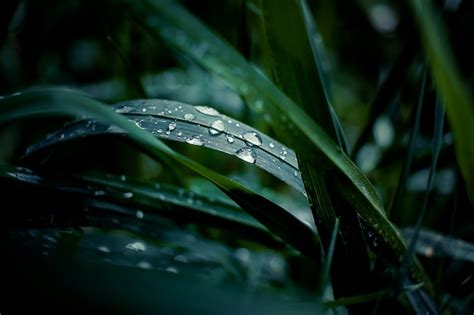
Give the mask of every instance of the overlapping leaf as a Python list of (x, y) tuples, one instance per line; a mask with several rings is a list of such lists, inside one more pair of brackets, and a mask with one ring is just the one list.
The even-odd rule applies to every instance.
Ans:
[(208, 179), (221, 189), (243, 208), (276, 235), (309, 257), (318, 259), (318, 249), (316, 236), (313, 229), (279, 206), (238, 183), (226, 177), (206, 168), (202, 165), (174, 151), (152, 135), (126, 119), (101, 103), (75, 92), (59, 89), (43, 89), (24, 92), (0, 100), (0, 123), (33, 116), (38, 117), (44, 115), (64, 115), (68, 116), (81, 115), (107, 124), (111, 124), (127, 132), (127, 136), (145, 151), (155, 157), (165, 156), (190, 169)]

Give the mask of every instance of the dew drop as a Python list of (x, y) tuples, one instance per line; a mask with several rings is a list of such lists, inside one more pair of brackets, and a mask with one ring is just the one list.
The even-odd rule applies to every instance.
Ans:
[(232, 142), (233, 144), (235, 140), (233, 136), (229, 135), (227, 135), (226, 138), (228, 143), (232, 144)]
[(295, 175), (293, 176), (298, 177), (298, 173), (295, 169), (294, 174)]
[(137, 263), (137, 267), (144, 269), (150, 270), (151, 268), (152, 270), (152, 265), (148, 262), (144, 261), (140, 261), (142, 262)]
[(175, 260), (182, 263), (187, 263), (188, 261), (187, 257), (183, 255), (178, 255), (174, 257), (174, 261)]
[(168, 272), (177, 274), (178, 272), (177, 268), (173, 266), (170, 266), (166, 268), (167, 273)]
[(209, 133), (212, 135), (218, 135), (224, 131), (225, 127), (224, 122), (221, 120), (214, 120), (216, 121), (212, 122), (211, 127), (209, 130)]
[(195, 106), (195, 108), (197, 111), (206, 115), (213, 116), (218, 116), (220, 113), (216, 110), (213, 108), (206, 106)]
[(123, 195), (124, 197), (128, 199), (133, 197), (133, 193), (131, 192), (125, 192)]
[(264, 103), (263, 101), (259, 99), (259, 101), (258, 99), (255, 103), (256, 110), (259, 112), (262, 112), (264, 108)]
[(195, 119), (195, 116), (194, 115), (190, 113), (186, 113), (185, 115), (184, 113), (184, 119), (188, 121), (191, 121)]
[(275, 146), (276, 145), (272, 142), (270, 142), (269, 145), (270, 148), (274, 148)]
[(202, 136), (193, 136), (185, 140), (186, 143), (198, 146), (202, 146), (204, 143), (204, 142), (201, 137)]
[(147, 110), (146, 108), (142, 108), (142, 110), (141, 111), (145, 113)]
[(110, 249), (108, 247), (104, 246), (100, 246), (96, 249), (99, 251), (105, 253), (110, 253)]
[(245, 95), (246, 94), (249, 92), (249, 88), (247, 84), (242, 84), (239, 88), (240, 92)]
[(171, 131), (175, 130), (176, 128), (176, 124), (175, 122), (171, 122), (168, 126), (168, 130)]
[(94, 195), (96, 196), (100, 196), (105, 195), (105, 191), (103, 190), (96, 190), (98, 191), (94, 191)]
[(140, 210), (136, 211), (136, 217), (139, 219), (143, 219), (144, 215), (145, 214), (141, 211)]
[(262, 145), (262, 141), (260, 136), (258, 133), (251, 131), (252, 132), (247, 132), (242, 135), (243, 139), (245, 139), (249, 145), (253, 145), (260, 146)]
[(180, 131), (179, 131), (177, 135), (179, 137), (181, 137), (183, 133)]
[(249, 163), (255, 163), (257, 158), (256, 154), (252, 148), (247, 147), (239, 149), (236, 153), (237, 157)]
[(125, 180), (126, 182), (126, 176), (124, 175), (120, 175), (120, 181), (124, 182)]
[(126, 248), (132, 250), (139, 252), (137, 251), (146, 251), (146, 245), (144, 243), (140, 242), (134, 242), (126, 245)]

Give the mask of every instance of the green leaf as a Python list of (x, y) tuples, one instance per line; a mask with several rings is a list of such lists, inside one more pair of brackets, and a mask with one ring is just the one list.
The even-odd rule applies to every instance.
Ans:
[(316, 150), (320, 150), (328, 159), (328, 168), (337, 168), (347, 177), (347, 183), (341, 192), (346, 200), (351, 204), (358, 203), (356, 207), (359, 214), (387, 243), (395, 254), (400, 257), (405, 253), (406, 245), (394, 226), (389, 222), (384, 213), (383, 207), (368, 179), (342, 151), (334, 142), (308, 115), (245, 60), (242, 56), (176, 3), (169, 1), (148, 1), (149, 7), (137, 13), (137, 16), (147, 16), (146, 25), (151, 32), (160, 36), (171, 46), (191, 58), (204, 67), (224, 80), (229, 85), (242, 93), (249, 101), (250, 105), (267, 113), (267, 119), (273, 123), (288, 127), (288, 133), (297, 128)]
[[(306, 195), (298, 166), (295, 153), (276, 140), (241, 122), (219, 113), (213, 108), (201, 106), (193, 106), (183, 103), (164, 100), (135, 100), (119, 103), (114, 106), (117, 113), (121, 113), (140, 128), (149, 132), (159, 138), (191, 144), (217, 150), (236, 157), (253, 164), (282, 180), (302, 193)], [(49, 136), (42, 141), (29, 147), (27, 153), (28, 155), (55, 144), (83, 137), (105, 134), (123, 134), (124, 130), (108, 125), (100, 124), (96, 122), (83, 120), (71, 124)]]
[(439, 15), (434, 9), (431, 1), (411, 0), (410, 3), (416, 18), (431, 71), (443, 104), (446, 108), (447, 116), (454, 138), (457, 159), (471, 198), (471, 202), (474, 202), (474, 140), (472, 136), (474, 133), (474, 104), (469, 90), (463, 81), (457, 69), (454, 57), (449, 47), (449, 42), (445, 33), (444, 24)]
[(427, 72), (425, 67), (422, 80), (418, 102), (416, 107), (416, 111), (412, 128), (410, 132), (410, 138), (406, 154), (397, 187), (392, 203), (390, 208), (389, 215), (393, 215), (398, 209), (401, 203), (402, 197), (405, 191), (406, 184), (411, 167), (415, 151), (416, 143), (420, 126), (421, 116), (426, 90)]
[(318, 259), (317, 239), (313, 229), (279, 206), (238, 183), (209, 169), (198, 163), (174, 151), (152, 135), (126, 119), (101, 103), (75, 92), (61, 89), (43, 89), (24, 92), (0, 100), (0, 123), (28, 117), (36, 117), (47, 115), (67, 115), (71, 116), (82, 115), (107, 124), (112, 124), (126, 131), (129, 138), (146, 151), (153, 157), (167, 156), (171, 159), (208, 179), (222, 190), (238, 204), (276, 235), (295, 248), (312, 259)]
[[(32, 190), (39, 189), (50, 192), (51, 196), (55, 194), (69, 193), (75, 195), (94, 208), (104, 209), (120, 215), (123, 213), (132, 218), (137, 218), (146, 222), (153, 222), (153, 218), (157, 215), (186, 223), (197, 223), (215, 227), (229, 229), (245, 237), (251, 235), (266, 241), (271, 241), (272, 237), (268, 230), (234, 204), (224, 200), (202, 196), (191, 191), (165, 184), (148, 184), (113, 175), (90, 175), (56, 176), (46, 173), (38, 174), (29, 169), (0, 164), (0, 177), (7, 187), (15, 185), (23, 186), (30, 185)], [(68, 209), (67, 204), (60, 208)], [(124, 211), (113, 211), (120, 208)]]
[[(338, 145), (346, 153), (344, 137), (333, 109), (330, 89), (331, 85), (323, 65), (325, 59), (321, 36), (318, 32), (313, 18), (305, 1), (271, 1), (259, 0), (258, 5), (258, 17), (264, 29), (260, 37), (260, 42), (264, 41), (262, 54), (266, 54), (270, 64), (275, 84), (316, 122)], [(299, 158), (303, 177), (320, 238), (329, 254), (333, 238), (334, 223), (340, 216), (341, 228), (339, 245), (334, 254), (334, 266), (331, 271), (333, 289), (336, 296), (344, 296), (371, 290), (364, 287), (372, 282), (369, 279), (369, 261), (360, 231), (356, 212), (342, 209), (352, 206), (337, 201), (340, 196), (338, 189), (333, 183), (332, 177), (345, 176), (337, 171), (327, 171), (327, 167), (320, 161), (326, 158), (298, 129), (289, 134), (280, 124), (272, 124), (279, 137), (291, 143), (291, 136), (300, 140), (292, 143)], [(365, 283), (353, 291), (344, 284), (348, 281)], [(349, 259), (357, 273), (350, 272), (345, 265)]]

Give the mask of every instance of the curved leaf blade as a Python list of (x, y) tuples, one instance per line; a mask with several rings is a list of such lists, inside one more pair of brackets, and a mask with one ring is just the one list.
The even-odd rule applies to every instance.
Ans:
[[(113, 124), (127, 132), (127, 136), (138, 145), (153, 156), (158, 158), (162, 155), (166, 155), (181, 165), (208, 179), (223, 191), (245, 210), (270, 230), (286, 242), (310, 258), (317, 260), (319, 256), (317, 237), (311, 227), (304, 223), (281, 207), (240, 184), (207, 168), (200, 164), (174, 151), (149, 133), (139, 128), (134, 124), (101, 103), (78, 93), (62, 89), (40, 89), (21, 93), (0, 100), (0, 123), (28, 117), (38, 117), (42, 115), (85, 116), (109, 124)], [(293, 231), (299, 231), (296, 235)]]
[[(305, 195), (305, 191), (295, 153), (276, 140), (243, 123), (221, 114), (215, 110), (208, 107), (193, 106), (183, 103), (164, 100), (133, 100), (117, 104), (114, 107), (117, 113), (121, 113), (140, 128), (146, 130), (158, 138), (186, 143), (205, 147), (231, 155), (252, 163), (283, 181)], [(83, 120), (71, 124), (60, 130), (48, 136), (45, 140), (31, 146), (27, 149), (27, 155), (59, 143), (83, 137), (105, 134), (125, 134), (124, 130), (116, 127), (92, 121)], [(206, 110), (213, 115), (205, 114)]]

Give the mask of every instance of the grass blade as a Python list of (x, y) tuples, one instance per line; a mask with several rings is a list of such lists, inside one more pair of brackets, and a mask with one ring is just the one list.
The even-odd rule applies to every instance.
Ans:
[(457, 159), (471, 198), (471, 204), (474, 200), (474, 152), (474, 141), (472, 137), (474, 133), (474, 105), (471, 94), (462, 79), (455, 64), (454, 57), (449, 49), (449, 45), (443, 24), (431, 1), (411, 0), (410, 3), (418, 24), (432, 75), (436, 83), (439, 94), (446, 109), (447, 116), (454, 138)]
[[(121, 103), (114, 106), (116, 112), (123, 114), (140, 128), (149, 132), (158, 138), (186, 143), (205, 147), (235, 156), (247, 162), (255, 165), (280, 179), (296, 189), (303, 194), (306, 194), (298, 166), (295, 153), (277, 141), (247, 125), (219, 113), (214, 108), (199, 106), (195, 107), (187, 104), (163, 100), (135, 100)], [(49, 136), (44, 141), (28, 147), (27, 156), (37, 151), (59, 143), (83, 137), (105, 134), (123, 134), (124, 131), (116, 127), (83, 120), (71, 124)]]
[(392, 214), (397, 211), (400, 205), (402, 197), (405, 191), (407, 181), (413, 159), (416, 142), (420, 126), (421, 114), (422, 109), (426, 91), (427, 72), (425, 68), (424, 72), (418, 102), (416, 109), (415, 117), (413, 126), (410, 132), (410, 137), (408, 146), (402, 169), (395, 194), (388, 215)]
[(326, 261), (324, 265), (321, 282), (321, 291), (323, 291), (325, 287), (326, 287), (329, 280), (331, 266), (334, 255), (335, 245), (336, 247), (337, 236), (339, 232), (339, 226), (340, 222), (338, 218), (336, 218), (334, 228), (331, 239), (331, 242), (328, 248), (328, 252), (326, 254)]
[[(463, 240), (448, 236), (423, 228), (421, 228), (418, 233), (415, 249), (417, 254), (422, 255), (429, 258), (434, 257), (449, 257), (456, 260), (474, 262), (474, 244), (467, 242)], [(404, 237), (408, 240), (412, 239), (416, 232), (415, 228), (405, 228), (402, 230)]]
[[(123, 213), (132, 218), (137, 218), (146, 222), (150, 221), (149, 216), (159, 216), (187, 223), (198, 223), (239, 232), (243, 235), (251, 235), (268, 241), (272, 238), (265, 228), (235, 205), (225, 201), (213, 198), (212, 200), (199, 194), (169, 185), (159, 184), (147, 184), (114, 176), (85, 175), (68, 177), (39, 174), (25, 168), (20, 168), (7, 165), (0, 165), (0, 177), (7, 187), (14, 185), (31, 185), (31, 190), (42, 189), (53, 194), (72, 194), (97, 208), (108, 209), (124, 209), (115, 211), (119, 215)], [(79, 205), (82, 202), (74, 202)]]
[(435, 110), (435, 114), (434, 131), (432, 149), (432, 159), (426, 191), (423, 202), (415, 227), (415, 232), (410, 241), (409, 246), (404, 256), (404, 259), (401, 268), (401, 273), (407, 272), (411, 265), (412, 259), (414, 255), (416, 242), (419, 230), (420, 230), (427, 210), (430, 197), (433, 187), (436, 171), (437, 164), (441, 147), (443, 137), (443, 126), (445, 117), (443, 108), (437, 99)]
[[(200, 164), (174, 151), (152, 135), (137, 126), (101, 103), (75, 92), (59, 89), (43, 89), (25, 92), (9, 97), (0, 100), (0, 123), (33, 116), (52, 115), (73, 116), (82, 115), (109, 124), (113, 124), (127, 132), (127, 136), (139, 146), (149, 153), (153, 157), (167, 156), (181, 165), (186, 167), (209, 180), (222, 190), (246, 211), (283, 240), (312, 259), (318, 259), (317, 239), (313, 229), (301, 221), (284, 209), (240, 184), (207, 168)], [(297, 234), (292, 232), (296, 230), (300, 232)]]

